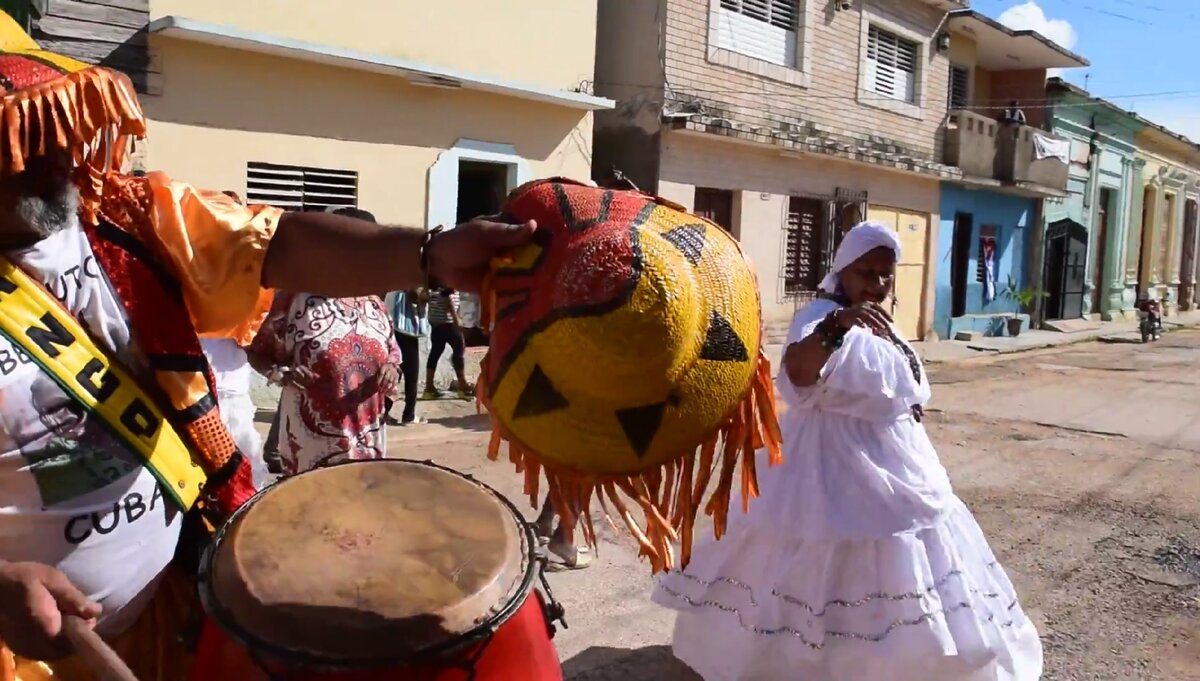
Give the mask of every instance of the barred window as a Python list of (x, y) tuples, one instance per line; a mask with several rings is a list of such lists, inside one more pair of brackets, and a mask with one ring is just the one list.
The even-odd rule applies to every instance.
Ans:
[(823, 254), (825, 238), (826, 208), (827, 201), (809, 197), (790, 197), (787, 219), (784, 260), (784, 289), (787, 296), (816, 290), (823, 275)]

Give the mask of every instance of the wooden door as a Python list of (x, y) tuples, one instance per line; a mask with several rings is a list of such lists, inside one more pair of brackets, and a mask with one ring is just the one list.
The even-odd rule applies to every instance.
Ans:
[(906, 340), (920, 340), (923, 318), (926, 269), (926, 250), (929, 236), (930, 218), (929, 214), (910, 212), (886, 207), (872, 206), (868, 210), (868, 219), (887, 225), (899, 234), (902, 252), (897, 267), (894, 285), (894, 300), (892, 314), (898, 328)]
[(1113, 191), (1109, 189), (1100, 189), (1097, 207), (1096, 230), (1096, 260), (1092, 269), (1093, 283), (1090, 314), (1099, 314), (1101, 310), (1101, 301), (1106, 297), (1108, 288), (1106, 267), (1107, 249), (1107, 239), (1110, 229), (1111, 203), (1113, 195)]
[(1195, 290), (1196, 280), (1197, 202), (1193, 199), (1188, 199), (1185, 204), (1183, 230), (1183, 238), (1180, 267), (1180, 280), (1179, 303), (1180, 309), (1189, 310), (1195, 307), (1196, 294)]
[(726, 231), (737, 236), (732, 229), (732, 206), (733, 198), (732, 191), (697, 187), (695, 191), (694, 211), (696, 215), (711, 221), (720, 226)]

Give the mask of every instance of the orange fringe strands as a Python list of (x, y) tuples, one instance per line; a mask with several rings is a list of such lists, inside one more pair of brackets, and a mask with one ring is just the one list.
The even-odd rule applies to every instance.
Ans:
[(0, 107), (0, 156), (3, 174), (15, 174), (24, 171), (29, 158), (46, 154), (48, 150), (60, 149), (69, 151), (76, 167), (76, 183), (79, 187), (84, 218), (93, 223), (103, 195), (104, 177), (110, 172), (119, 171), (131, 139), (145, 136), (145, 120), (131, 83), (125, 75), (102, 68), (93, 67), (66, 73), (54, 79), (6, 94)]
[[(686, 452), (660, 470), (628, 476), (588, 475), (549, 463), (511, 437), (495, 416), (490, 417), (493, 429), (487, 452), (488, 459), (498, 461), (506, 444), (508, 459), (524, 477), (523, 491), (534, 508), (541, 502), (541, 478), (544, 473), (553, 506), (570, 532), (580, 528), (586, 545), (596, 548), (592, 499), (599, 501), (604, 518), (613, 524), (611, 508), (639, 543), (641, 556), (648, 558), (654, 574), (677, 566), (673, 544), (680, 544), (679, 567), (686, 567), (690, 561), (696, 518), (701, 505), (713, 522), (714, 535), (719, 539), (725, 533), (735, 475), (740, 468), (742, 511), (747, 512), (750, 500), (758, 497), (755, 451), (765, 447), (771, 467), (782, 462), (780, 432), (774, 409), (774, 395), (770, 361), (761, 355), (754, 383), (741, 405), (729, 419), (694, 451)], [(482, 411), (487, 405), (482, 381), (476, 387), (477, 406)], [(629, 508), (624, 499), (630, 499), (642, 513), (642, 522)], [(703, 500), (713, 478), (719, 479), (706, 504)]]
[(541, 500), (543, 478), (551, 501), (566, 527), (580, 529), (587, 546), (596, 547), (594, 500), (603, 519), (627, 526), (655, 573), (689, 563), (699, 509), (711, 518), (716, 537), (724, 535), (736, 483), (743, 513), (758, 494), (756, 451), (765, 449), (770, 466), (782, 461), (771, 364), (762, 353), (758, 292), (754, 274), (734, 240), (716, 225), (687, 214), (681, 207), (639, 192), (609, 191), (555, 178), (531, 183), (512, 192), (503, 211), (509, 221), (538, 220), (535, 243), (494, 264), (481, 300), (483, 328), (492, 328), (492, 341), (476, 390), (477, 406), (489, 411), (493, 430), (487, 454), (494, 461), (504, 453), (524, 479), (524, 492), (536, 508)]

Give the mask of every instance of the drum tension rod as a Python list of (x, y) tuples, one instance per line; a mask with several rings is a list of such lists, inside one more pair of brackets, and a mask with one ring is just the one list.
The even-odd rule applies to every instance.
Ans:
[(543, 555), (536, 558), (539, 565), (539, 577), (548, 602), (543, 604), (550, 636), (552, 639), (557, 629), (553, 622), (558, 621), (564, 629), (570, 629), (565, 617), (565, 608), (555, 598), (548, 582), (546, 571), (549, 561), (547, 556)]

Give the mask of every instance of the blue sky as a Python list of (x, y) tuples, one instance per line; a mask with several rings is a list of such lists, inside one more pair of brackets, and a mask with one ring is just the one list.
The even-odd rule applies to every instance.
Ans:
[(1012, 27), (1036, 30), (1088, 59), (1092, 64), (1089, 68), (1066, 70), (1059, 75), (1078, 85), (1087, 87), (1093, 94), (1106, 98), (1153, 121), (1200, 142), (1200, 0), (972, 0), (971, 8), (998, 19)]

